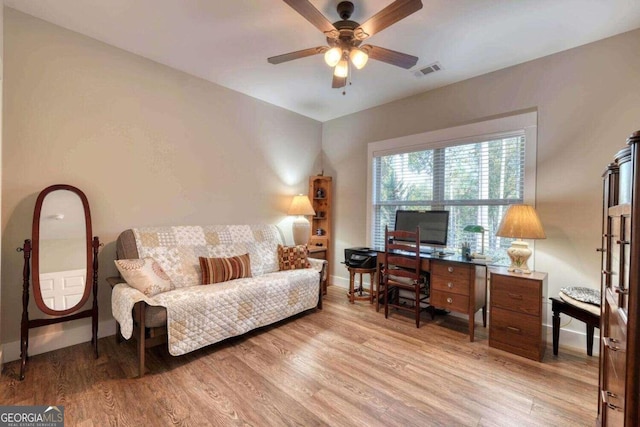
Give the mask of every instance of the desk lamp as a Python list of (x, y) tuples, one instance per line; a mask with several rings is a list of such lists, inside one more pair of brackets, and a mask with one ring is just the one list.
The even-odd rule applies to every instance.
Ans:
[(297, 215), (298, 217), (292, 222), (292, 232), (295, 245), (303, 245), (308, 243), (311, 227), (309, 222), (305, 216), (312, 216), (316, 214), (307, 196), (301, 194), (294, 197), (287, 213), (289, 215)]
[(536, 212), (532, 206), (523, 204), (510, 205), (503, 217), (498, 229), (496, 235), (502, 237), (517, 238), (513, 242), (507, 253), (511, 260), (511, 264), (507, 270), (511, 272), (520, 272), (526, 274), (531, 274), (528, 265), (528, 260), (532, 252), (527, 243), (521, 239), (545, 239), (546, 237), (542, 225)]

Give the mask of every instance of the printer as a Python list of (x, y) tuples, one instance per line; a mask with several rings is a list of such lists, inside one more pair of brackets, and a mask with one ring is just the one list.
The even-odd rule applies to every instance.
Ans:
[(345, 248), (345, 263), (347, 267), (369, 269), (373, 268), (377, 268), (377, 252), (367, 247), (355, 247), (353, 248)]

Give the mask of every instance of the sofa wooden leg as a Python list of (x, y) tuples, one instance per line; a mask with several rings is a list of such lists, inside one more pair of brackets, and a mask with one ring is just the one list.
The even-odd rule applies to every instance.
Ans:
[(138, 346), (138, 376), (143, 378), (145, 371), (145, 307), (144, 303), (139, 303), (140, 305), (138, 312), (138, 334), (137, 338)]
[(115, 339), (117, 344), (119, 344), (123, 342), (124, 341), (123, 338), (121, 331), (120, 325), (116, 320), (116, 330)]
[(322, 310), (323, 308), (323, 293), (324, 295), (323, 286), (323, 278), (326, 266), (327, 265), (323, 265), (323, 267), (319, 275), (320, 276), (319, 283), (319, 297), (317, 307), (317, 309)]

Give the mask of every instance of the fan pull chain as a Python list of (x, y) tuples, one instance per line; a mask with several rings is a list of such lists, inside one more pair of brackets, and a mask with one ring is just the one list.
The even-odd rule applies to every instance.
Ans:
[[(347, 64), (348, 70), (347, 79), (349, 80), (347, 81), (348, 85), (351, 85), (352, 83), (351, 79), (352, 73), (350, 60)], [(343, 89), (342, 95), (345, 96), (346, 94), (346, 86), (345, 84), (345, 89)]]

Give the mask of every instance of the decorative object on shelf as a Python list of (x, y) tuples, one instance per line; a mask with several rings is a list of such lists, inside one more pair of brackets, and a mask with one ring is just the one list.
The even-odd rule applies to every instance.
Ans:
[(321, 228), (317, 228), (316, 231), (316, 235), (319, 236), (323, 236), (325, 233), (323, 229)]
[(545, 239), (546, 237), (542, 225), (536, 212), (532, 206), (524, 204), (510, 205), (503, 217), (496, 234), (497, 236), (502, 237), (517, 238), (513, 242), (507, 253), (511, 260), (511, 264), (508, 269), (509, 272), (517, 272), (530, 274), (531, 272), (528, 266), (528, 260), (532, 252), (527, 243), (521, 239)]
[(308, 197), (301, 194), (294, 197), (287, 213), (289, 215), (297, 215), (297, 217), (292, 224), (292, 230), (294, 242), (297, 245), (302, 245), (308, 243), (311, 227), (309, 222), (305, 216), (314, 216), (315, 212)]
[(315, 198), (321, 199), (325, 198), (325, 193), (323, 189), (322, 188), (318, 188), (316, 192)]
[(476, 253), (480, 254), (484, 254), (484, 244), (485, 228), (481, 225), (467, 225), (462, 231), (476, 233), (481, 233), (481, 243), (480, 250)]

